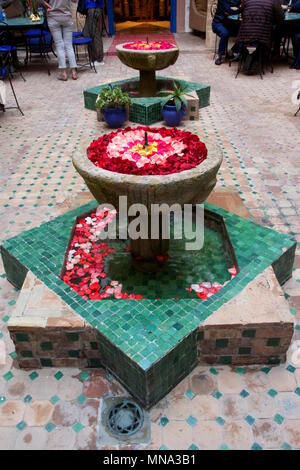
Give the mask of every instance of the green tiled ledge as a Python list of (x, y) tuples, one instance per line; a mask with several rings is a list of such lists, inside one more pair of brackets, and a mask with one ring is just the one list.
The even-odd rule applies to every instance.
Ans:
[[(132, 97), (132, 103), (130, 107), (129, 120), (133, 122), (148, 125), (153, 124), (162, 120), (161, 107), (161, 97), (140, 98)], [(101, 85), (84, 90), (84, 104), (87, 109), (94, 110), (97, 97), (101, 90), (109, 85), (116, 86), (125, 87), (133, 83), (137, 86), (138, 78), (122, 80), (107, 84)], [(210, 86), (203, 84), (176, 79), (182, 86), (188, 86), (190, 91), (196, 91), (199, 101), (199, 109), (210, 105)], [(168, 77), (157, 77), (158, 82), (163, 80), (172, 82), (176, 80)]]
[[(86, 205), (4, 242), (1, 251), (8, 280), (18, 287), (22, 287), (28, 269), (58, 295), (76, 312), (98, 330), (99, 358), (102, 364), (108, 367), (145, 406), (150, 406), (161, 398), (195, 366), (197, 358), (197, 329), (207, 317), (240, 292), (259, 274), (272, 264), (280, 284), (288, 279), (291, 275), (296, 244), (290, 237), (261, 226), (209, 204), (206, 207), (224, 218), (229, 236), (235, 250), (240, 272), (227, 286), (205, 302), (196, 299), (128, 301), (113, 300), (95, 301), (85, 301), (63, 282), (59, 277), (65, 252), (75, 218), (81, 214), (96, 207), (96, 203), (92, 202)], [(153, 322), (157, 327), (151, 335), (147, 328)], [(231, 357), (224, 354), (222, 361), (230, 364)], [(175, 326), (182, 321), (180, 330)]]

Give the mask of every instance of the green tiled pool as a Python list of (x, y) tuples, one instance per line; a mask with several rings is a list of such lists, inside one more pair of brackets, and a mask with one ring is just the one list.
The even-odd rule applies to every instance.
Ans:
[[(111, 266), (110, 270), (118, 270), (118, 281), (122, 277), (122, 282), (129, 288), (136, 280), (148, 296), (148, 300), (139, 301), (121, 300), (86, 301), (60, 279), (60, 274), (65, 252), (76, 217), (94, 208), (97, 205), (93, 202), (5, 241), (1, 248), (4, 265), (8, 280), (21, 289), (28, 269), (32, 271), (38, 278), (54, 291), (76, 312), (88, 321), (99, 332), (100, 354), (102, 363), (112, 371), (145, 406), (149, 406), (156, 402), (178, 383), (195, 365), (197, 360), (196, 331), (200, 324), (223, 304), (232, 298), (269, 265), (273, 266), (278, 279), (281, 284), (291, 276), (296, 243), (288, 236), (268, 229), (219, 208), (206, 204), (206, 209), (222, 221), (221, 230), (226, 230), (231, 243), (226, 244), (221, 255), (219, 234), (207, 230), (207, 239), (203, 252), (186, 260), (180, 251), (182, 271), (179, 263), (171, 261), (169, 270), (179, 283), (172, 283), (166, 274), (160, 274), (160, 299), (156, 300), (157, 286), (153, 287), (154, 278), (146, 286), (142, 285), (140, 274), (126, 277), (126, 260), (120, 260), (120, 266)], [(188, 281), (199, 281), (203, 279), (192, 279), (195, 275), (222, 282), (227, 276), (227, 268), (232, 261), (231, 244), (232, 244), (240, 271), (238, 275), (220, 291), (205, 302), (198, 299), (188, 299), (183, 291), (178, 295), (178, 285)], [(171, 249), (170, 254), (175, 256), (177, 248), (175, 244)], [(210, 267), (203, 269), (204, 263), (210, 263)], [(177, 291), (178, 300), (172, 295)], [(167, 285), (161, 285), (168, 279)]]
[[(162, 97), (158, 96), (146, 98), (132, 96), (130, 108), (129, 119), (132, 122), (148, 125), (156, 123), (163, 120), (161, 111), (162, 109), (161, 105)], [(95, 105), (97, 97), (101, 90), (109, 85), (116, 87), (120, 87), (126, 91), (130, 91), (130, 89), (137, 89), (139, 78), (120, 80), (112, 83), (101, 85), (84, 90), (84, 102), (86, 109), (95, 110)], [(197, 93), (200, 109), (209, 106), (210, 98), (210, 86), (204, 84), (193, 82), (188, 82), (184, 80), (176, 79), (177, 84), (178, 83), (183, 87), (188, 86), (189, 92), (194, 91)], [(165, 89), (171, 89), (174, 79), (167, 77), (157, 76), (158, 88), (159, 90), (163, 85), (167, 85)]]

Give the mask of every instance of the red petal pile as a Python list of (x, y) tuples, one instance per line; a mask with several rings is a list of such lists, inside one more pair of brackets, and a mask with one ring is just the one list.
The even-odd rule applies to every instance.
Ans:
[(79, 219), (75, 229), (74, 235), (71, 241), (67, 257), (66, 268), (62, 279), (67, 284), (86, 300), (100, 300), (109, 298), (141, 300), (143, 297), (139, 295), (123, 293), (121, 284), (116, 281), (112, 281), (104, 286), (101, 285), (101, 280), (107, 277), (104, 268), (105, 259), (110, 255), (114, 253), (114, 249), (110, 247), (102, 241), (98, 241), (94, 233), (103, 229), (105, 219), (111, 220), (111, 215), (109, 218), (109, 210), (98, 213), (93, 213), (88, 217)]
[(143, 50), (147, 51), (152, 50), (165, 50), (172, 49), (176, 47), (175, 45), (169, 42), (163, 41), (154, 41), (148, 42), (139, 40), (141, 41), (139, 41), (128, 43), (124, 45), (123, 46), (124, 49), (133, 50)]
[(137, 167), (136, 163), (127, 159), (122, 159), (122, 153), (119, 158), (110, 158), (107, 154), (107, 147), (114, 137), (119, 134), (123, 135), (127, 132), (134, 130), (130, 127), (106, 134), (91, 143), (87, 150), (87, 155), (90, 161), (96, 166), (109, 171), (126, 174), (142, 176), (149, 175), (165, 175), (182, 172), (193, 168), (202, 163), (207, 157), (207, 149), (204, 143), (200, 141), (198, 136), (190, 132), (180, 130), (176, 128), (169, 129), (165, 128), (152, 128), (148, 126), (138, 126), (136, 129), (154, 133), (158, 133), (163, 137), (170, 137), (184, 143), (185, 147), (181, 155), (175, 154), (171, 155), (163, 164), (146, 164), (141, 168)]

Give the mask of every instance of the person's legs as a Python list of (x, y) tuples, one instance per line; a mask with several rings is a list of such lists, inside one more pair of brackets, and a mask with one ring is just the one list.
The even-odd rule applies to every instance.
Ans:
[(72, 69), (72, 76), (73, 78), (77, 78), (77, 74), (75, 69), (77, 68), (77, 65), (74, 51), (72, 42), (73, 38), (73, 24), (72, 19), (64, 24), (62, 28), (62, 32), (65, 50), (68, 58), (70, 68)]
[(292, 39), (293, 39), (293, 47), (295, 59), (295, 61), (292, 66), (294, 68), (300, 69), (300, 32), (299, 32), (295, 34)]
[(52, 19), (48, 21), (48, 25), (53, 38), (53, 40), (55, 44), (58, 61), (58, 68), (60, 69), (61, 73), (61, 77), (66, 80), (66, 64), (65, 49), (62, 31), (62, 27), (59, 23)]
[(273, 44), (273, 52), (275, 56), (280, 56), (280, 47), (282, 39), (285, 34), (285, 30), (283, 26), (284, 25), (277, 25), (274, 27), (273, 34), (273, 39), (274, 37)]
[(213, 22), (212, 27), (214, 33), (216, 34), (220, 37), (220, 41), (218, 51), (218, 57), (216, 63), (225, 53), (227, 48), (229, 36), (229, 32), (227, 28), (221, 23), (217, 23)]

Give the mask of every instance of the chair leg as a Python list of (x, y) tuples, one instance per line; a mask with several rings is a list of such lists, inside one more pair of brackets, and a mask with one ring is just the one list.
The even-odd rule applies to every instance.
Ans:
[(290, 34), (288, 37), (287, 45), (287, 49), (286, 54), (287, 52), (287, 57), (289, 57), (289, 50), (291, 38)]
[(300, 110), (300, 105), (299, 107), (294, 116), (298, 116), (297, 115)]
[(24, 61), (25, 65), (27, 65), (29, 56), (29, 51), (28, 42), (26, 38), (25, 41), (26, 55)]
[(274, 68), (273, 64), (272, 51), (270, 51), (269, 55), (270, 71), (273, 75), (274, 72)]
[(218, 37), (219, 36), (215, 35), (215, 44), (214, 55), (213, 60), (215, 60), (217, 53), (217, 43)]
[(243, 59), (242, 52), (243, 51), (239, 51), (238, 66), (237, 72), (235, 78), (235, 79), (237, 78), (241, 70), (242, 66)]
[(264, 70), (263, 69), (263, 60), (262, 47), (259, 46), (259, 70), (261, 79), (263, 79)]
[(24, 82), (26, 82), (26, 80), (24, 76), (23, 75), (21, 70), (19, 70), (19, 73)]
[(92, 62), (91, 55), (91, 47), (89, 44), (87, 48), (88, 54), (88, 56), (91, 69), (93, 69), (96, 74), (97, 72), (95, 65), (93, 60)]
[(11, 79), (10, 75), (8, 75), (9, 81), (11, 88), (12, 91), (17, 105), (17, 107), (22, 115), (23, 117), (24, 115), (24, 114), (20, 107), (19, 103), (18, 102), (17, 97), (15, 93), (13, 85)]

